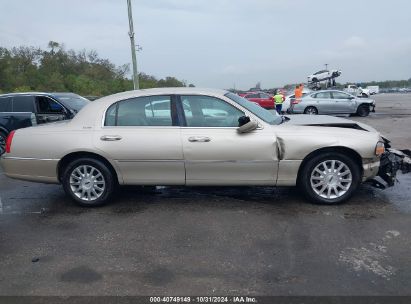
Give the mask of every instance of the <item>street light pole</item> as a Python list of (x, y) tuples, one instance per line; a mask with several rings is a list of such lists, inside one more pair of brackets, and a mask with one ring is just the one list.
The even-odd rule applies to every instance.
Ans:
[(139, 89), (139, 82), (137, 68), (137, 64), (136, 53), (134, 36), (133, 21), (132, 15), (131, 0), (127, 0), (128, 11), (129, 27), (129, 34), (131, 46), (132, 59), (133, 69), (133, 79), (134, 89), (137, 90)]

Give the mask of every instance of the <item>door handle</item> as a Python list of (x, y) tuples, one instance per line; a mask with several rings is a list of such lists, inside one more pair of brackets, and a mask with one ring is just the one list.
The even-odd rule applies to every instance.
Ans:
[(118, 141), (122, 139), (122, 137), (117, 135), (104, 135), (103, 137), (102, 135), (100, 139), (103, 141)]
[(188, 141), (193, 142), (209, 142), (212, 140), (208, 137), (198, 136), (192, 136), (194, 137), (190, 137), (189, 136)]

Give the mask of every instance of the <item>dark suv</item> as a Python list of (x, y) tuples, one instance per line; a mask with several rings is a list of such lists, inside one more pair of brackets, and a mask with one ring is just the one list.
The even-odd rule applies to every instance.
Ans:
[(11, 131), (33, 125), (63, 120), (70, 119), (83, 107), (90, 101), (74, 93), (12, 93), (0, 95), (0, 154), (4, 153), (6, 138)]

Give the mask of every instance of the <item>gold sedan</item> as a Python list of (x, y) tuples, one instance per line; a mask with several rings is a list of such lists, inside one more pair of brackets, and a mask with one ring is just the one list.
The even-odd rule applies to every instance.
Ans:
[(111, 199), (115, 188), (119, 185), (249, 186), (253, 185), (276, 186), (298, 186), (308, 199), (317, 203), (333, 204), (343, 202), (351, 196), (361, 182), (372, 179), (377, 175), (380, 167), (380, 159), (385, 150), (383, 140), (379, 133), (367, 125), (335, 117), (316, 117), (297, 115), (287, 118), (272, 113), (228, 91), (190, 88), (165, 88), (125, 92), (102, 98), (87, 105), (71, 120), (17, 130), (10, 135), (6, 144), (6, 153), (2, 155), (0, 163), (8, 177), (44, 183), (61, 183), (66, 193), (78, 203), (87, 206), (102, 205)]

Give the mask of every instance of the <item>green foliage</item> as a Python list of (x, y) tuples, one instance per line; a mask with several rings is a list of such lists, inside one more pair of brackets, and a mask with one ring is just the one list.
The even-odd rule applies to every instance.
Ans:
[(407, 80), (395, 80), (381, 81), (363, 82), (359, 84), (363, 87), (370, 86), (378, 86), (381, 88), (410, 88), (411, 86), (411, 78)]
[[(83, 95), (102, 96), (133, 89), (133, 81), (127, 77), (130, 69), (128, 64), (117, 67), (108, 60), (100, 58), (96, 51), (82, 51), (65, 50), (64, 45), (51, 40), (48, 44), (48, 51), (38, 48), (22, 46), (9, 49), (0, 47), (0, 92), (51, 91), (66, 91), (73, 92)], [(159, 80), (153, 76), (143, 73), (139, 73), (140, 88), (169, 87), (179, 87), (186, 86), (186, 82), (172, 77), (168, 77)]]

